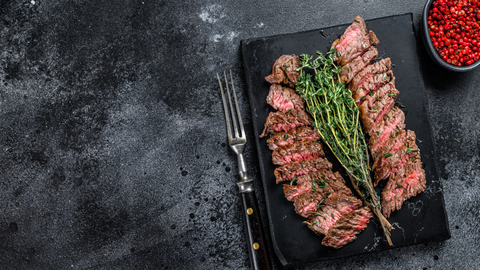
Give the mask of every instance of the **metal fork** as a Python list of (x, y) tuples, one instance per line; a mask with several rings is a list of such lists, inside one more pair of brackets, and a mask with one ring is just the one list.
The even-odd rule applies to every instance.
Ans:
[[(253, 179), (248, 176), (246, 164), (243, 154), (247, 140), (236, 96), (232, 73), (230, 69), (230, 83), (232, 88), (235, 104), (235, 111), (231, 99), (229, 85), (225, 71), (224, 77), (228, 99), (228, 105), (220, 77), (217, 72), (217, 76), (221, 90), (227, 127), (228, 141), (229, 145), (237, 155), (238, 163), (238, 167), (240, 178), (237, 183), (242, 199), (242, 206), (247, 236), (248, 248), (250, 260), (253, 269), (271, 269), (270, 261), (268, 255), (266, 243), (257, 202), (253, 185)], [(232, 121), (230, 121), (228, 106), (232, 117)], [(232, 125), (233, 123), (234, 137), (232, 134)], [(238, 126), (236, 119), (238, 117)]]

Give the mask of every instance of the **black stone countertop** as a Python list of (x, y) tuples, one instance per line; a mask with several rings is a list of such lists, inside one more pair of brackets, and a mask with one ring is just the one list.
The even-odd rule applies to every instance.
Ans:
[[(2, 0), (0, 8), (0, 269), (249, 269), (249, 262), (236, 182), (238, 176), (236, 157), (227, 145), (224, 117), (215, 73), (232, 68), (249, 141), (246, 153), (250, 174), (259, 178), (259, 171), (251, 124), (251, 114), (246, 94), (240, 54), (240, 40), (303, 31), (350, 23), (357, 14), (367, 20), (412, 12), (419, 42), (419, 30), (423, 1), (354, 0), (350, 1), (182, 1), (124, 0), (86, 1)], [(435, 242), (341, 259), (287, 267), (299, 269), (474, 269), (479, 262), (480, 208), (479, 164), (480, 70), (464, 73), (453, 73), (437, 67), (420, 45), (420, 66), (424, 79), (439, 173), (443, 189), (452, 238), (443, 242)], [(265, 216), (262, 185), (258, 180), (255, 185), (262, 212)], [(275, 269), (283, 269), (278, 261), (274, 259)]]

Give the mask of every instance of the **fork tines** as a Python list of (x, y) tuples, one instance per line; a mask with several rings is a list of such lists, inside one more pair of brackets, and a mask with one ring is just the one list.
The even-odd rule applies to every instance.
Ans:
[[(234, 100), (235, 102), (236, 113), (237, 117), (235, 118), (235, 113), (231, 99), (229, 85), (225, 70), (224, 72), (224, 76), (226, 88), (230, 110), (232, 116), (234, 132), (236, 137), (232, 137), (229, 113), (228, 107), (221, 79), (217, 72), (217, 76), (222, 94), (223, 104), (224, 106), (225, 116), (227, 124), (227, 130), (229, 143), (232, 144), (236, 140), (241, 139), (245, 140), (245, 134), (242, 120), (237, 100), (235, 90), (232, 73), (230, 69), (230, 82), (232, 87)], [(238, 116), (238, 126), (240, 129), (241, 134), (239, 134), (237, 126), (237, 118)]]

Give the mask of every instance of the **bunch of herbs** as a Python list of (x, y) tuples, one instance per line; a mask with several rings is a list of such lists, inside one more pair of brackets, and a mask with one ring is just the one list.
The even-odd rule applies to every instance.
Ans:
[(321, 52), (317, 51), (318, 57), (314, 59), (311, 55), (304, 54), (300, 56), (301, 67), (298, 68), (300, 75), (296, 88), (302, 95), (307, 105), (307, 110), (313, 118), (313, 124), (320, 134), (322, 139), (345, 169), (355, 189), (365, 202), (374, 212), (381, 222), (386, 238), (391, 246), (390, 232), (393, 228), (381, 212), (380, 200), (373, 187), (371, 176), (371, 171), (368, 150), (359, 120), (360, 114), (359, 109), (354, 100), (351, 93), (340, 79), (340, 73), (343, 67), (335, 65), (335, 57), (336, 51), (332, 50), (324, 56)]

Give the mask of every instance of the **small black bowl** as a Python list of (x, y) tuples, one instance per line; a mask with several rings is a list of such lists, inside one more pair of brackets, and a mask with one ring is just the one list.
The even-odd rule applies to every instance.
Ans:
[(476, 62), (471, 65), (465, 66), (455, 66), (450, 64), (446, 62), (439, 56), (434, 47), (431, 40), (429, 33), (429, 29), (427, 21), (428, 21), (428, 13), (431, 7), (434, 0), (428, 0), (425, 5), (423, 12), (422, 23), (421, 27), (422, 37), (424, 43), (428, 53), (435, 63), (446, 69), (457, 72), (463, 72), (470, 71), (476, 68), (480, 65), (480, 60)]

